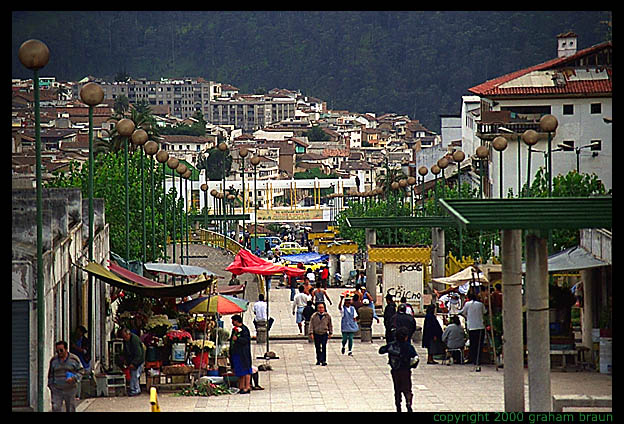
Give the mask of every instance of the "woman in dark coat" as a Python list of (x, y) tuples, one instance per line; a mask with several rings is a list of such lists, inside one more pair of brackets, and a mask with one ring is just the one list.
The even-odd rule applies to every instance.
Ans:
[(232, 365), (235, 375), (239, 377), (239, 384), (240, 394), (246, 394), (250, 392), (251, 388), (251, 375), (253, 375), (250, 342), (251, 344), (251, 338), (249, 329), (243, 323), (243, 318), (239, 315), (235, 315), (231, 317), (233, 325), (230, 352)]
[(438, 354), (436, 347), (441, 345), (441, 339), (443, 332), (438, 320), (435, 315), (435, 305), (429, 305), (426, 310), (426, 314), (424, 323), (422, 341), (422, 347), (427, 348), (428, 352), (427, 364), (439, 364), (433, 360), (433, 354)]

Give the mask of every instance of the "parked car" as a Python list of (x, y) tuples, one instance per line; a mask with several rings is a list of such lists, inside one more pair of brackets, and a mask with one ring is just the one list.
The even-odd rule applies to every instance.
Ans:
[(281, 255), (287, 255), (294, 254), (303, 253), (308, 251), (307, 247), (303, 247), (298, 244), (300, 243), (294, 242), (282, 242), (279, 246), (279, 250)]

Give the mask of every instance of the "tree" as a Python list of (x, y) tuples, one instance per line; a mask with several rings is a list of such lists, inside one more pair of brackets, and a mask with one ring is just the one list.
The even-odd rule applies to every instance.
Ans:
[[(223, 176), (224, 157), (224, 153), (217, 148), (213, 148), (206, 153), (206, 155), (199, 155), (197, 162), (197, 169), (204, 169), (208, 180), (214, 181), (222, 180)], [(230, 173), (233, 159), (228, 151), (225, 155), (225, 168), (226, 178)]]
[(321, 127), (318, 125), (314, 125), (310, 130), (303, 132), (303, 136), (307, 137), (309, 141), (329, 141), (331, 138), (327, 133), (323, 131)]
[[(559, 174), (552, 179), (552, 197), (586, 197), (606, 195), (611, 195), (612, 190), (607, 191), (601, 180), (599, 180), (596, 174), (577, 173), (576, 170), (571, 170), (565, 175)], [(552, 231), (553, 253), (572, 247), (576, 246), (580, 243), (579, 230), (557, 229)], [(536, 173), (535, 178), (531, 184), (530, 195), (534, 197), (548, 197), (548, 183), (547, 174), (544, 168), (540, 167)], [(526, 191), (526, 183), (522, 190)]]
[[(160, 133), (158, 127), (152, 114), (149, 103), (142, 100), (129, 109), (131, 115), (127, 118), (132, 120), (135, 125), (135, 129), (142, 129), (147, 132), (149, 140), (155, 140), (160, 137)], [(124, 149), (124, 145), (126, 138), (118, 134), (116, 124), (109, 130), (104, 129), (105, 137), (97, 137), (94, 143), (94, 150), (95, 154), (106, 152), (116, 152)], [(127, 116), (124, 111), (124, 114), (118, 113), (109, 119), (109, 122), (115, 123)], [(138, 147), (128, 140), (128, 150), (130, 154), (138, 148)]]
[[(109, 235), (111, 250), (120, 255), (125, 256), (125, 190), (124, 157), (123, 152), (119, 151), (100, 155), (95, 159), (94, 170), (94, 198), (104, 198), (106, 211), (106, 220), (110, 227)], [(129, 248), (131, 260), (139, 259), (142, 254), (142, 223), (140, 162), (138, 150), (129, 156), (129, 235), (130, 241)], [(156, 249), (156, 258), (152, 257), (151, 201), (146, 201), (145, 208), (147, 243), (146, 253), (148, 262), (162, 257), (163, 227), (163, 176), (162, 167), (155, 163), (154, 174), (155, 187), (154, 192), (154, 206)], [(69, 171), (65, 172), (55, 173), (55, 178), (45, 185), (47, 187), (75, 187), (81, 189), (83, 198), (88, 197), (88, 161), (81, 166), (75, 161), (70, 163)], [(167, 226), (169, 235), (173, 235), (173, 213), (176, 212), (176, 233), (179, 238), (181, 234), (179, 217), (183, 214), (183, 201), (174, 201), (178, 196), (174, 186), (167, 194)], [(145, 199), (151, 199), (151, 185), (148, 160), (144, 175)]]
[(129, 99), (124, 95), (118, 95), (115, 99), (114, 105), (113, 108), (116, 114), (122, 116), (127, 112), (130, 106), (129, 101)]

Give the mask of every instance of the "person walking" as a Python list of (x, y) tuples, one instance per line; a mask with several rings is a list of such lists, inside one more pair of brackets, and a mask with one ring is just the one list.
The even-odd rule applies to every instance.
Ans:
[(464, 363), (470, 363), (475, 365), (475, 371), (480, 372), (480, 353), (483, 343), (485, 332), (484, 320), (485, 308), (484, 304), (478, 300), (476, 296), (473, 292), (468, 292), (468, 302), (457, 312), (466, 318), (466, 326), (468, 330), (470, 346), (469, 347), (469, 359)]
[(297, 293), (297, 277), (293, 275), (287, 277), (288, 279), (290, 291), (290, 301), (294, 301), (294, 299)]
[(52, 357), (49, 364), (48, 379), (47, 385), (51, 392), (52, 412), (60, 412), (64, 401), (66, 412), (76, 412), (76, 401), (77, 385), (80, 383), (84, 369), (78, 356), (68, 351), (68, 346), (66, 341), (59, 341), (55, 343), (55, 351), (56, 355)]
[(323, 288), (326, 289), (328, 284), (329, 278), (329, 268), (326, 266), (328, 265), (324, 265), (321, 270), (320, 274), (320, 278)]
[(123, 352), (124, 364), (130, 369), (130, 381), (128, 393), (128, 396), (138, 396), (141, 392), (139, 381), (144, 367), (145, 357), (145, 347), (138, 336), (125, 327), (120, 330), (118, 334), (124, 341), (124, 347)]
[(392, 321), (394, 316), (397, 312), (396, 304), (394, 301), (393, 295), (387, 293), (386, 298), (386, 306), (384, 310), (383, 319), (384, 317), (385, 337), (386, 343), (390, 343), (394, 339), (392, 331)]
[(308, 300), (311, 300), (311, 296), (310, 296), (305, 293), (303, 285), (300, 285), (298, 289), (299, 293), (294, 297), (293, 302), (292, 314), (296, 316), (296, 322), (298, 326), (300, 335), (302, 333), (302, 322), (304, 321), (303, 312), (304, 309), (307, 304)]
[(253, 375), (251, 353), (251, 336), (248, 327), (243, 324), (243, 320), (241, 316), (237, 314), (232, 316), (231, 320), (233, 326), (230, 344), (230, 352), (232, 367), (236, 376), (239, 377), (239, 394), (246, 394), (250, 393), (251, 387), (251, 375)]
[[(302, 316), (304, 320), (304, 332), (307, 336), (309, 333), (309, 326), (312, 315), (316, 312), (312, 301), (310, 295), (309, 297), (306, 306), (304, 307), (302, 312)], [(313, 339), (309, 339), (310, 344), (312, 340)]]
[(322, 288), (322, 285), (320, 281), (316, 283), (316, 287), (314, 291), (312, 293), (312, 298), (315, 304), (315, 306), (319, 304), (320, 303), (325, 303), (326, 299), (330, 304), (330, 305), (334, 305), (328, 295), (326, 290)]
[(310, 320), (309, 331), (309, 337), (314, 341), (316, 353), (316, 365), (327, 366), (327, 355), (326, 348), (328, 339), (332, 337), (333, 331), (331, 316), (326, 312), (324, 303), (319, 303), (317, 306), (317, 310), (312, 316)]
[[(369, 299), (364, 299), (362, 306), (357, 310), (358, 316), (358, 322), (360, 330), (370, 330), (372, 326), (373, 320), (374, 318), (373, 311), (369, 306), (368, 308), (369, 303)], [(371, 333), (371, 344), (372, 342), (372, 331)]]
[(418, 356), (416, 351), (409, 338), (409, 331), (404, 327), (400, 327), (396, 332), (395, 337), (397, 339), (379, 348), (379, 354), (389, 354), (388, 364), (390, 365), (394, 389), (395, 404), (397, 412), (401, 412), (402, 397), (405, 397), (406, 408), (408, 412), (412, 412), (412, 402), (413, 396), (411, 378), (411, 369), (418, 365)]
[(427, 348), (428, 353), (427, 364), (439, 364), (434, 360), (433, 356), (443, 352), (441, 341), (443, 332), (439, 322), (435, 314), (435, 305), (428, 305), (426, 309), (426, 314), (423, 327), (422, 346), (423, 348)]
[(409, 339), (412, 340), (412, 337), (416, 329), (416, 323), (414, 317), (406, 313), (406, 308), (405, 304), (400, 304), (397, 309), (397, 312), (394, 316), (392, 320), (392, 326), (391, 331), (396, 332), (401, 327), (405, 327), (408, 331)]
[[(358, 331), (358, 321), (357, 323), (358, 314), (354, 307), (351, 304), (351, 298), (341, 296), (338, 307), (341, 313), (341, 322), (342, 344), (341, 353), (345, 354), (345, 347), (348, 341), (348, 355), (352, 356), (354, 334)], [(344, 305), (342, 304), (344, 299)]]

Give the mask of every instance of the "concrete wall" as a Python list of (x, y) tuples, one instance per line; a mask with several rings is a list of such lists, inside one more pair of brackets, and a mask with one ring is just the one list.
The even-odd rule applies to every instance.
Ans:
[[(54, 353), (54, 343), (59, 340), (70, 340), (71, 333), (78, 324), (88, 325), (88, 305), (92, 304), (93, 334), (89, 335), (96, 360), (103, 358), (112, 323), (106, 314), (106, 288), (103, 283), (95, 281), (91, 300), (87, 295), (87, 274), (72, 264), (85, 265), (87, 260), (87, 227), (82, 218), (87, 216), (86, 205), (79, 189), (44, 189), (42, 194), (43, 212), (43, 239), (44, 243), (43, 262), (45, 317), (43, 338), (39, 341), (37, 331), (37, 315), (36, 200), (35, 190), (12, 190), (12, 300), (26, 300), (30, 302), (30, 331), (24, 337), (29, 339), (30, 383), (30, 406), (36, 410), (38, 393), (37, 354), (39, 343), (44, 343), (44, 386), (46, 382), (48, 364)], [(109, 256), (109, 228), (104, 221), (104, 200), (96, 199), (94, 206), (96, 213), (96, 231), (94, 239), (94, 259), (104, 265)], [(47, 387), (44, 391), (44, 410), (50, 410), (50, 394)]]

